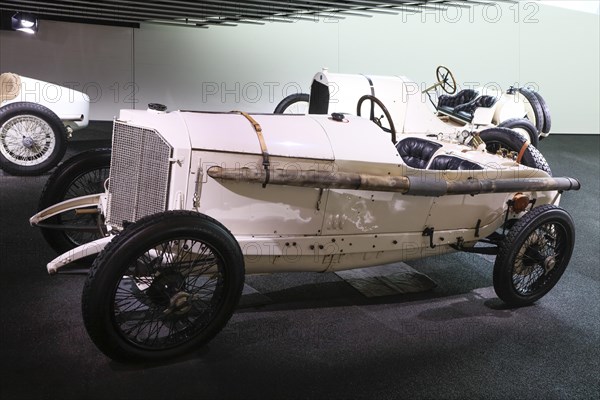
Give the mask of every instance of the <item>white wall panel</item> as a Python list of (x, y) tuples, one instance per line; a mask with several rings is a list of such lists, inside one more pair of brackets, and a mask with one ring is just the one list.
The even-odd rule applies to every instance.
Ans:
[(598, 116), (600, 91), (599, 76), (599, 20), (597, 15), (549, 7), (530, 2), (517, 5), (502, 4), (497, 7), (476, 6), (471, 10), (451, 10), (364, 19), (358, 18), (348, 19), (340, 24), (340, 72), (370, 72), (378, 74), (403, 74), (425, 87), (433, 82), (436, 65), (443, 64), (451, 69), (462, 87), (480, 85), (485, 87), (506, 89), (511, 85), (530, 85), (538, 89), (549, 105), (552, 113), (552, 133), (600, 133), (600, 120)]
[(553, 113), (552, 133), (600, 133), (600, 44), (599, 17), (595, 14), (568, 10), (552, 7), (540, 7), (536, 23), (523, 24), (521, 29), (520, 54), (520, 73), (524, 80), (530, 80), (537, 83)]
[(87, 93), (91, 98), (90, 119), (97, 120), (111, 120), (118, 112), (119, 108), (129, 108), (134, 94), (132, 39), (133, 29), (125, 28), (44, 21), (40, 23), (39, 32), (35, 35), (30, 35), (20, 32), (0, 31), (0, 73), (8, 71), (73, 88)]
[(239, 110), (269, 113), (286, 94), (300, 90), (308, 92), (312, 75), (326, 65), (333, 72), (407, 76), (424, 86), (433, 82), (435, 66), (442, 63), (451, 69), (462, 86), (484, 85), (506, 89), (510, 85), (533, 84), (546, 99), (552, 111), (553, 133), (598, 133), (600, 129), (598, 116), (600, 86), (598, 78), (600, 46), (597, 15), (544, 6), (534, 2), (522, 2), (518, 5), (503, 4), (497, 7), (476, 6), (472, 9), (458, 9), (391, 16), (351, 17), (339, 21), (322, 18), (316, 22), (274, 23), (200, 29), (145, 25), (138, 29), (93, 26), (42, 21), (39, 33), (34, 37), (15, 32), (0, 31), (0, 71), (8, 70), (57, 83), (75, 82), (97, 100), (91, 107), (92, 119), (111, 119), (120, 108), (145, 108), (148, 102), (162, 102), (172, 109)]
[(285, 93), (294, 93), (299, 90), (308, 91), (313, 74), (325, 65), (337, 68), (338, 50), (338, 25), (321, 23), (303, 22), (286, 24), (272, 23), (262, 26), (215, 27), (208, 29), (180, 28), (146, 25), (136, 32), (136, 80), (140, 88), (140, 103), (153, 102), (165, 103), (169, 108), (217, 110), (241, 109), (250, 111), (271, 112)]

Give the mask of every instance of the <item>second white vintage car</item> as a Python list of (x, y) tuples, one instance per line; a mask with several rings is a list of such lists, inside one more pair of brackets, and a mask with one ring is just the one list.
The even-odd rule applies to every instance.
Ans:
[[(122, 110), (114, 125), (110, 175), (103, 192), (70, 199), (44, 209), (31, 218), (31, 223), (45, 229), (77, 230), (79, 225), (54, 219), (68, 212), (92, 222), (82, 228), (96, 231), (99, 239), (75, 247), (50, 262), (46, 268), (53, 274), (74, 261), (96, 256), (82, 292), (83, 321), (91, 338), (101, 351), (117, 361), (159, 360), (183, 354), (207, 342), (223, 328), (233, 313), (241, 295), (245, 274), (296, 271), (324, 272), (377, 265), (457, 251), (496, 253), (493, 284), (498, 296), (512, 307), (530, 304), (544, 296), (557, 282), (569, 263), (575, 239), (574, 224), (568, 212), (558, 206), (562, 192), (580, 189), (579, 181), (566, 177), (553, 177), (543, 169), (526, 167), (508, 153), (490, 154), (476, 134), (459, 142), (425, 134), (394, 136), (367, 119), (338, 113), (330, 115), (285, 115), (180, 111), (168, 112), (154, 105), (146, 111)], [(532, 145), (527, 152), (542, 157)], [(481, 241), (488, 247), (475, 247)]]
[(7, 72), (0, 75), (0, 168), (13, 175), (39, 175), (56, 166), (65, 154), (68, 139), (74, 131), (85, 128), (89, 121), (89, 97), (84, 93), (59, 85)]
[[(536, 92), (526, 88), (510, 88), (503, 93), (494, 87), (486, 88), (466, 88), (457, 92), (458, 86), (453, 74), (446, 67), (440, 66), (436, 69), (436, 83), (425, 89), (418, 83), (405, 76), (381, 76), (365, 74), (349, 74), (333, 73), (325, 69), (313, 76), (310, 94), (302, 93), (291, 94), (282, 100), (275, 108), (275, 113), (318, 114), (329, 114), (333, 112), (349, 113), (359, 115), (366, 114), (381, 125), (395, 130), (400, 134), (405, 133), (454, 134), (462, 131), (479, 132), (484, 140), (488, 129), (498, 127), (514, 130), (536, 147), (540, 138), (548, 137), (551, 127), (550, 111), (543, 97)], [(512, 146), (507, 141), (503, 146)]]

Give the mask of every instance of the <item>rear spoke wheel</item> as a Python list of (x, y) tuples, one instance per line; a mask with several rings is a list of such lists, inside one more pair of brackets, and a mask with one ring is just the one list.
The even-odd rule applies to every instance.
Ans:
[[(76, 155), (60, 164), (47, 181), (41, 195), (38, 208), (41, 210), (63, 201), (87, 195), (103, 193), (106, 180), (108, 179), (111, 153), (111, 149), (94, 149)], [(81, 245), (103, 237), (105, 233), (103, 216), (91, 209), (84, 212), (73, 210), (67, 211), (50, 218), (45, 222), (56, 227), (76, 227), (89, 228), (88, 231), (65, 229), (61, 230), (46, 228), (42, 228), (42, 234), (51, 247), (59, 254), (63, 253)]]

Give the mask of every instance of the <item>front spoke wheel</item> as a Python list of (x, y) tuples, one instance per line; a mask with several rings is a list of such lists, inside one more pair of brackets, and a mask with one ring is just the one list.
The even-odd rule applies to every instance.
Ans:
[(104, 353), (117, 360), (160, 360), (182, 354), (210, 340), (225, 324), (232, 314), (241, 294), (244, 274), (243, 258), (239, 246), (231, 234), (215, 220), (197, 213), (182, 211), (170, 211), (144, 218), (129, 226), (112, 241), (96, 259), (84, 288), (83, 299), (84, 322), (91, 338)]

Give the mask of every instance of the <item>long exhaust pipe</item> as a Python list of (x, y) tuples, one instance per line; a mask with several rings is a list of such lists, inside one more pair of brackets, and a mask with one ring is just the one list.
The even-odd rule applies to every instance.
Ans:
[[(489, 193), (508, 193), (522, 191), (560, 191), (579, 190), (581, 186), (579, 181), (573, 178), (561, 177), (506, 179), (471, 179), (459, 181), (448, 181), (441, 179), (428, 179), (422, 176), (416, 177), (366, 174), (343, 172), (318, 171), (314, 170), (289, 172), (285, 170), (275, 170), (270, 173), (268, 184), (331, 189), (347, 189), (392, 192), (398, 192), (408, 195), (437, 197), (447, 195), (473, 195)], [(264, 170), (245, 168), (224, 168), (217, 166), (213, 166), (206, 171), (210, 177), (219, 180), (265, 184), (267, 178)]]

